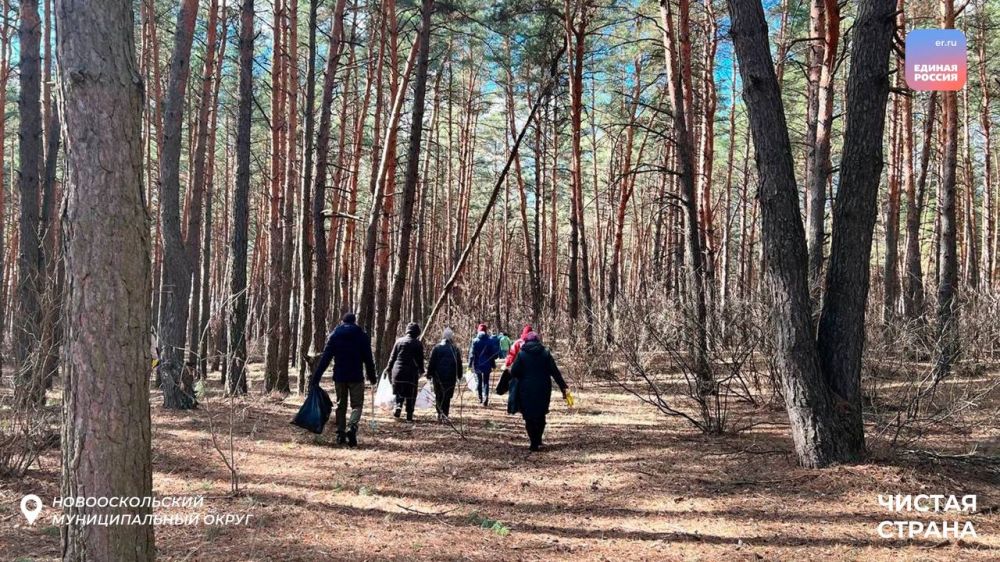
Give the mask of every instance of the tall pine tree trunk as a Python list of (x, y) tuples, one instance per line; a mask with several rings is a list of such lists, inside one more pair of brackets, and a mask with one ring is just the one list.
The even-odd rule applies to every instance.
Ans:
[[(939, 380), (949, 373), (958, 351), (956, 298), (958, 278), (956, 186), (957, 156), (957, 93), (953, 91), (942, 92), (943, 140), (942, 174), (938, 197), (940, 227), (938, 260), (939, 270), (937, 314), (937, 352), (934, 370), (934, 380)], [(954, 28), (955, 13), (954, 0), (942, 0), (942, 28)]]
[(246, 341), (248, 308), (247, 283), (247, 265), (251, 144), (251, 116), (253, 101), (252, 71), (254, 34), (254, 0), (243, 0), (240, 13), (238, 113), (237, 118), (235, 190), (233, 196), (233, 219), (230, 246), (231, 261), (229, 290), (227, 370), (227, 393), (231, 395), (247, 393), (247, 375), (246, 371), (247, 345)]
[[(910, 320), (916, 320), (923, 317), (925, 301), (920, 239), (921, 219), (923, 212), (927, 180), (933, 142), (937, 103), (937, 92), (933, 92), (929, 96), (923, 133), (924, 142), (921, 150), (920, 167), (916, 183), (910, 182), (907, 187), (906, 251), (905, 258), (904, 297), (904, 316)], [(904, 129), (912, 132), (912, 100), (908, 95), (904, 101)], [(912, 155), (912, 135), (907, 134), (903, 140), (910, 145), (910, 151)]]
[(316, 32), (318, 0), (309, 0), (308, 38), (304, 108), (304, 124), (302, 140), (303, 150), (302, 180), (300, 184), (299, 241), (299, 276), (301, 280), (300, 293), (299, 367), (298, 388), (300, 394), (305, 392), (305, 382), (309, 375), (309, 365), (306, 359), (314, 340), (312, 320), (313, 309), (312, 262), (312, 252), (313, 244), (311, 216), (312, 206), (311, 197), (314, 151), (313, 145), (315, 122), (315, 80)]
[(838, 410), (847, 420), (838, 439), (841, 450), (840, 461), (856, 461), (864, 455), (864, 434), (861, 393), (861, 370), (865, 336), (866, 307), (869, 289), (871, 247), (877, 214), (877, 193), (883, 165), (882, 151), (886, 109), (889, 89), (888, 58), (895, 27), (895, 0), (863, 0), (855, 26), (851, 55), (852, 62), (847, 84), (846, 123), (838, 189), (833, 209), (833, 225), (830, 256), (817, 338), (820, 364), (825, 380), (834, 393)]
[[(669, 0), (661, 0), (660, 8), (668, 78), (668, 93), (671, 103), (673, 130), (680, 173), (679, 177), (681, 204), (683, 213), (685, 268), (687, 272), (689, 307), (685, 314), (694, 333), (692, 346), (693, 368), (696, 377), (699, 394), (706, 394), (712, 391), (714, 385), (707, 356), (707, 329), (708, 321), (705, 284), (704, 265), (698, 223), (698, 207), (696, 185), (695, 148), (688, 115), (690, 107), (684, 96), (683, 41), (678, 41), (677, 36), (687, 34), (683, 29), (676, 34)], [(682, 28), (684, 17), (680, 17)]]
[(207, 160), (215, 158), (209, 151), (209, 145), (214, 143), (214, 128), (211, 122), (214, 118), (216, 68), (222, 68), (215, 61), (216, 52), (222, 48), (217, 42), (219, 0), (211, 0), (208, 9), (208, 24), (206, 36), (206, 52), (201, 81), (201, 96), (199, 100), (195, 139), (195, 150), (193, 162), (194, 172), (191, 182), (192, 190), (190, 197), (191, 204), (185, 236), (185, 244), (193, 281), (191, 292), (191, 300), (189, 328), (187, 339), (189, 349), (187, 362), (192, 365), (201, 363), (203, 350), (201, 346), (203, 277), (206, 271), (200, 264), (202, 252), (208, 252), (208, 242), (202, 234), (202, 229), (209, 230), (211, 226), (203, 208), (209, 206), (207, 190), (210, 179), (207, 172), (212, 168)]
[(40, 220), (39, 202), (42, 144), (40, 26), (37, 0), (23, 0), (20, 4), (19, 50), (19, 88), (18, 107), (19, 125), (18, 162), (18, 186), (20, 199), (17, 294), (17, 302), (14, 319), (15, 368), (19, 374), (18, 388), (19, 396), (37, 401), (44, 399), (44, 387), (37, 376), (37, 365), (28, 362), (35, 353), (34, 362), (39, 361), (41, 334), (41, 293), (44, 273), (42, 269), (42, 242), (39, 236)]
[[(821, 316), (819, 350), (814, 340), (807, 272), (809, 266), (804, 229), (801, 222), (788, 130), (767, 38), (767, 28), (761, 4), (753, 0), (729, 0), (733, 39), (740, 67), (759, 170), (765, 285), (771, 308), (771, 322), (777, 345), (777, 361), (783, 377), (782, 385), (798, 461), (805, 467), (822, 467), (833, 463), (855, 461), (863, 454), (864, 442), (860, 413), (860, 365), (871, 239), (875, 213), (874, 197), (881, 167), (881, 144), (888, 84), (886, 67), (893, 28), (893, 0), (863, 0), (859, 10), (848, 90), (848, 119), (840, 190), (835, 204), (834, 239), (827, 281), (827, 296)], [(843, 365), (830, 362), (835, 350), (844, 353)], [(831, 291), (839, 281), (847, 286)]]
[(327, 314), (329, 306), (329, 260), (327, 248), (327, 236), (324, 213), (326, 200), (327, 177), (330, 155), (330, 143), (333, 97), (342, 45), (345, 0), (337, 0), (333, 16), (333, 27), (328, 55), (317, 136), (315, 162), (315, 173), (311, 204), (312, 217), (313, 251), (314, 262), (312, 272), (313, 295), (312, 300), (312, 343), (315, 350), (322, 350), (327, 325)]
[[(64, 213), (67, 287), (66, 314), (66, 377), (63, 399), (62, 458), (62, 497), (148, 497), (152, 495), (151, 437), (148, 379), (150, 364), (150, 230), (142, 189), (142, 81), (135, 63), (132, 2), (125, 0), (59, 0), (56, 10), (59, 75), (66, 128), (67, 173), (70, 180)], [(155, 557), (153, 526), (149, 523), (134, 525), (84, 525), (75, 517), (62, 530), (62, 559), (152, 561)], [(67, 516), (82, 516), (99, 512), (92, 507), (66, 507)], [(133, 516), (150, 516), (149, 507), (127, 508)]]
[(192, 267), (186, 250), (181, 229), (180, 202), (180, 163), (185, 96), (190, 67), (190, 56), (198, 4), (198, 0), (185, 0), (179, 12), (173, 52), (171, 58), (167, 94), (164, 106), (164, 133), (163, 150), (160, 156), (160, 218), (164, 249), (160, 288), (160, 307), (158, 335), (160, 351), (159, 373), (163, 391), (163, 404), (166, 409), (189, 409), (196, 405), (193, 380), (189, 369), (185, 369), (185, 350)]
[(425, 100), (427, 85), (431, 16), (433, 9), (434, 0), (422, 0), (420, 34), (418, 39), (419, 49), (414, 83), (413, 106), (408, 152), (400, 212), (400, 227), (396, 268), (394, 272), (386, 325), (386, 330), (391, 331), (399, 322), (402, 305), (403, 292), (408, 276), (413, 226), (413, 211), (419, 174), (421, 144)]

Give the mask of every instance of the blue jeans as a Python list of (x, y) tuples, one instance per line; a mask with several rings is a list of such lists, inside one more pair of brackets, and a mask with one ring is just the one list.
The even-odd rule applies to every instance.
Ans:
[(490, 371), (482, 372), (476, 371), (478, 397), (481, 404), (485, 406), (488, 405), (490, 390)]

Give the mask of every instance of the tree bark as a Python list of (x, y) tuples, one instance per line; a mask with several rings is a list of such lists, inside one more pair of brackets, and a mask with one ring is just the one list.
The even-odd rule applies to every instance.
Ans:
[(187, 363), (195, 366), (202, 361), (201, 332), (203, 277), (205, 270), (200, 265), (202, 251), (207, 251), (207, 240), (203, 240), (202, 229), (209, 230), (210, 224), (203, 207), (208, 207), (208, 183), (207, 170), (211, 168), (208, 159), (214, 159), (214, 154), (208, 152), (209, 144), (214, 144), (214, 139), (208, 139), (216, 133), (211, 122), (215, 113), (214, 108), (215, 100), (213, 84), (216, 79), (216, 68), (222, 66), (215, 63), (216, 52), (221, 48), (217, 40), (219, 0), (211, 0), (209, 6), (206, 39), (206, 52), (201, 82), (201, 96), (199, 100), (195, 139), (195, 147), (191, 185), (190, 206), (185, 237), (185, 247), (192, 272), (192, 281), (189, 332), (187, 338), (189, 349)]
[(44, 389), (35, 375), (35, 368), (28, 363), (31, 354), (38, 351), (41, 338), (41, 293), (43, 277), (42, 262), (42, 242), (39, 237), (40, 219), (39, 199), (42, 143), (40, 31), (41, 27), (38, 9), (38, 0), (23, 0), (20, 4), (19, 51), (19, 89), (18, 104), (19, 126), (18, 161), (18, 187), (20, 199), (17, 294), (17, 304), (14, 319), (15, 368), (19, 373), (19, 391), (24, 398), (30, 397), (36, 401), (44, 398)]
[[(164, 124), (163, 147), (160, 157), (160, 219), (163, 242), (163, 258), (160, 288), (160, 307), (158, 337), (160, 352), (159, 370), (163, 394), (163, 407), (171, 409), (189, 409), (196, 406), (193, 379), (190, 370), (185, 368), (185, 349), (191, 280), (193, 265), (189, 260), (181, 229), (180, 204), (180, 165), (184, 106), (190, 67), (190, 56), (199, 0), (184, 0), (179, 11), (173, 51), (170, 64), (168, 88), (164, 108)], [(200, 197), (196, 207), (201, 213)]]
[(231, 395), (247, 393), (246, 361), (247, 301), (247, 263), (251, 143), (252, 79), (253, 46), (254, 38), (254, 0), (243, 0), (240, 13), (239, 60), (239, 81), (236, 150), (236, 174), (233, 201), (233, 218), (230, 251), (231, 256), (228, 319), (229, 323), (228, 346), (227, 392)]
[[(771, 308), (771, 322), (777, 345), (777, 358), (798, 461), (805, 467), (822, 467), (837, 462), (856, 461), (863, 449), (863, 433), (858, 435), (850, 403), (846, 414), (839, 394), (848, 392), (857, 384), (843, 373), (835, 380), (821, 370), (821, 356), (813, 337), (810, 297), (807, 278), (808, 256), (800, 214), (788, 130), (767, 38), (767, 29), (762, 6), (754, 0), (729, 0), (733, 20), (731, 32), (739, 62), (759, 170), (765, 285)], [(858, 123), (875, 112), (881, 95), (883, 112), (888, 85), (885, 70), (892, 27), (892, 0), (863, 0), (857, 24), (860, 36), (854, 46), (856, 65), (849, 80), (849, 136), (860, 140), (881, 139), (882, 122)], [(847, 196), (838, 195), (837, 212), (849, 217), (840, 228), (864, 223), (868, 215), (874, 216), (874, 204), (865, 210), (864, 186), (879, 177), (871, 178), (872, 169), (880, 169), (880, 157), (863, 154), (867, 144), (856, 140), (844, 149), (847, 159), (867, 167), (846, 174)], [(854, 258), (843, 258), (844, 250), (864, 246), (865, 230), (843, 241), (844, 234), (835, 230), (835, 242), (827, 285), (863, 265), (864, 283), (853, 283), (844, 296), (835, 295), (837, 310), (845, 314), (855, 313), (860, 300), (862, 315), (867, 288), (868, 247), (862, 247)], [(860, 351), (861, 341), (841, 337), (853, 333), (850, 327), (836, 331), (840, 324), (828, 320), (823, 330), (834, 335), (834, 343), (850, 351)], [(864, 79), (875, 80), (874, 94), (858, 92)], [(861, 53), (870, 48), (874, 53), (870, 58)], [(854, 365), (854, 356), (847, 358)]]
[[(893, 112), (889, 136), (889, 152), (888, 183), (885, 218), (885, 249), (883, 275), (882, 324), (888, 328), (894, 324), (898, 314), (900, 290), (899, 261), (899, 234), (901, 203), (901, 183), (905, 181), (903, 167), (903, 135), (907, 133), (902, 130), (902, 98), (906, 95), (898, 95), (892, 101)], [(896, 64), (896, 84), (900, 85), (905, 72), (904, 61), (899, 57)], [(897, 28), (905, 29), (901, 8), (897, 13)]]
[[(916, 184), (912, 180), (912, 174), (908, 172), (907, 201), (905, 273), (903, 286), (904, 294), (904, 316), (911, 321), (923, 317), (924, 307), (924, 291), (920, 239), (921, 218), (923, 213), (927, 176), (930, 158), (937, 104), (937, 92), (932, 92), (928, 100), (927, 112), (925, 112), (924, 139), (920, 160), (920, 169)], [(904, 101), (904, 129), (907, 133), (904, 138), (904, 160), (908, 144), (912, 156), (912, 118), (912, 99), (908, 96)], [(904, 164), (906, 171), (911, 168)]]
[(433, 0), (422, 0), (421, 17), (421, 24), (418, 41), (419, 47), (414, 85), (413, 106), (408, 152), (400, 212), (400, 225), (397, 252), (397, 264), (393, 277), (393, 281), (387, 314), (386, 331), (390, 333), (399, 322), (402, 305), (403, 292), (408, 276), (410, 251), (413, 228), (413, 212), (416, 190), (419, 177), (420, 156), (428, 70), (431, 17), (434, 4)]
[(634, 84), (631, 99), (628, 106), (628, 121), (626, 126), (621, 169), (619, 175), (620, 192), (614, 226), (614, 234), (606, 300), (606, 311), (607, 317), (606, 338), (609, 343), (613, 341), (615, 330), (615, 305), (619, 291), (625, 222), (627, 208), (635, 187), (635, 177), (632, 172), (633, 148), (641, 91), (642, 62), (640, 57), (636, 57), (633, 64), (634, 72)]
[(283, 323), (279, 341), (277, 386), (287, 393), (290, 389), (289, 378), (291, 350), (297, 319), (293, 313), (294, 307), (293, 293), (294, 289), (293, 275), (294, 267), (294, 204), (296, 191), (300, 181), (296, 147), (298, 132), (298, 18), (298, 0), (287, 0), (286, 8), (283, 16), (286, 29), (286, 73), (284, 78), (287, 109), (287, 124), (284, 136), (285, 151), (284, 191), (284, 205), (282, 229), (283, 238), (281, 292), (281, 308), (279, 315)]
[(265, 345), (265, 392), (289, 393), (287, 378), (283, 383), (279, 381), (279, 359), (282, 336), (288, 325), (287, 314), (282, 317), (282, 309), (287, 307), (284, 298), (284, 229), (283, 225), (284, 205), (284, 174), (286, 167), (284, 145), (286, 122), (284, 75), (285, 57), (282, 20), (283, 6), (281, 0), (274, 0), (272, 26), (274, 33), (271, 72), (271, 108), (270, 185), (268, 246), (266, 322)]
[(312, 280), (313, 289), (312, 306), (312, 338), (313, 350), (322, 350), (326, 332), (327, 316), (329, 305), (329, 263), (324, 213), (326, 200), (327, 172), (329, 162), (331, 125), (334, 90), (342, 45), (345, 0), (337, 0), (333, 16), (333, 27), (328, 55), (317, 136), (315, 162), (315, 173), (311, 204), (312, 208), (313, 259)]
[(806, 224), (810, 269), (810, 284), (814, 288), (813, 301), (819, 302), (818, 288), (824, 260), (826, 189), (831, 173), (831, 139), (833, 116), (834, 76), (840, 31), (840, 15), (837, 0), (823, 0), (823, 55), (820, 64), (818, 89), (815, 145), (811, 155), (812, 161), (812, 174), (807, 190), (807, 220)]
[(980, 85), (982, 92), (980, 104), (980, 125), (983, 137), (983, 193), (981, 211), (982, 222), (981, 239), (983, 288), (991, 290), (995, 277), (995, 252), (994, 239), (996, 231), (995, 204), (995, 196), (993, 190), (993, 154), (991, 134), (992, 130), (992, 99), (991, 77), (987, 65), (987, 45), (989, 41), (989, 18), (981, 11), (984, 3), (978, 3), (976, 12), (979, 19), (978, 48), (978, 70)]
[[(714, 385), (707, 356), (707, 329), (708, 321), (705, 285), (704, 265), (698, 225), (698, 207), (696, 186), (693, 136), (688, 124), (687, 112), (690, 107), (684, 98), (682, 57), (677, 51), (671, 7), (669, 0), (661, 0), (660, 6), (668, 79), (668, 89), (672, 112), (677, 159), (680, 167), (681, 204), (683, 208), (686, 268), (691, 310), (686, 313), (695, 332), (692, 353), (694, 360), (693, 370), (698, 380), (698, 392), (704, 394), (712, 391)], [(687, 31), (681, 30), (683, 36)]]
[[(939, 269), (937, 315), (937, 350), (933, 375), (936, 382), (949, 373), (958, 351), (956, 298), (958, 289), (957, 224), (956, 195), (957, 145), (957, 94), (953, 91), (943, 91), (942, 95), (943, 103), (943, 144), (942, 173), (938, 199), (940, 226), (940, 246), (938, 256)], [(942, 28), (949, 29), (954, 27), (955, 13), (954, 0), (942, 0)]]
[(315, 122), (315, 76), (316, 36), (318, 0), (309, 0), (307, 71), (306, 75), (302, 140), (303, 150), (302, 181), (300, 185), (299, 240), (299, 275), (301, 279), (300, 294), (299, 368), (298, 389), (300, 394), (305, 393), (305, 380), (311, 374), (306, 359), (314, 340), (312, 321), (313, 306), (312, 259), (311, 197), (314, 152), (313, 145)]
[[(8, 263), (6, 248), (6, 187), (5, 170), (3, 164), (3, 156), (7, 135), (7, 119), (6, 112), (0, 112), (0, 353), (5, 349), (8, 316), (7, 311), (7, 276)], [(7, 88), (11, 70), (10, 60), (11, 52), (11, 27), (9, 21), (9, 0), (2, 0), (2, 23), (0, 23), (0, 107), (6, 107), (7, 97)], [(3, 375), (3, 361), (0, 361), (0, 380)]]
[(871, 246), (877, 213), (877, 192), (883, 166), (882, 148), (889, 86), (888, 58), (895, 29), (895, 0), (863, 0), (860, 5), (855, 27), (851, 55), (852, 62), (847, 84), (846, 124), (838, 190), (833, 210), (833, 226), (829, 266), (827, 270), (823, 302), (818, 331), (818, 349), (822, 372), (837, 401), (838, 411), (846, 420), (838, 440), (841, 448), (840, 461), (857, 461), (864, 455), (864, 429), (862, 417), (861, 370), (865, 336), (865, 316), (869, 287)]
[[(64, 215), (67, 284), (66, 317), (66, 377), (63, 400), (62, 459), (62, 497), (150, 497), (152, 492), (150, 413), (147, 382), (150, 365), (150, 230), (142, 188), (142, 81), (134, 54), (132, 2), (125, 0), (60, 0), (56, 6), (58, 65), (66, 131), (67, 170), (70, 181)], [(62, 560), (95, 560), (152, 561), (155, 557), (153, 525), (83, 525), (72, 520), (62, 531)], [(95, 508), (66, 507), (66, 516), (96, 513)], [(149, 507), (128, 508), (134, 516), (149, 516)]]
[[(362, 273), (358, 302), (358, 321), (371, 333), (376, 326), (375, 321), (375, 262), (377, 247), (378, 231), (386, 185), (386, 174), (389, 167), (391, 138), (383, 144), (378, 169), (375, 174), (375, 187), (368, 216), (364, 249)], [(408, 79), (419, 49), (419, 38), (413, 44), (408, 60), (406, 71), (397, 91), (393, 93), (393, 101), (386, 129), (391, 131), (398, 126)]]

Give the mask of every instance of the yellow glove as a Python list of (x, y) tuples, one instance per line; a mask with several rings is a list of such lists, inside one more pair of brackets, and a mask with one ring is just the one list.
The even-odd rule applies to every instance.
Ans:
[(564, 395), (565, 403), (566, 401), (567, 406), (572, 408), (573, 407), (575, 402), (574, 398), (572, 394), (569, 390), (567, 390)]

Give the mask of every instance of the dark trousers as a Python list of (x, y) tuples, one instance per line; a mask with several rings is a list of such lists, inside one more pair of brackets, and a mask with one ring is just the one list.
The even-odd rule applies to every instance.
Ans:
[(476, 372), (478, 397), (481, 404), (488, 405), (490, 392), (490, 371), (484, 372)]
[(525, 425), (528, 435), (531, 447), (536, 448), (542, 444), (542, 438), (546, 423), (546, 418), (544, 415), (539, 417), (524, 417)]
[(450, 385), (444, 385), (435, 378), (433, 381), (433, 387), (435, 395), (436, 404), (436, 408), (439, 415), (450, 416), (450, 406), (454, 393), (455, 387), (455, 383), (451, 383)]
[[(365, 386), (363, 381), (356, 382), (335, 382), (335, 388), (337, 400), (336, 415), (336, 424), (338, 433), (344, 433), (348, 425), (351, 432), (356, 432), (361, 417), (364, 400), (364, 392)], [(347, 423), (346, 414), (348, 403), (349, 399), (351, 410), (351, 414), (349, 424)]]
[(412, 420), (413, 416), (415, 404), (415, 398), (405, 397), (400, 395), (396, 395), (395, 399), (396, 403), (396, 408), (399, 409), (403, 407), (405, 402), (406, 416), (408, 420)]

